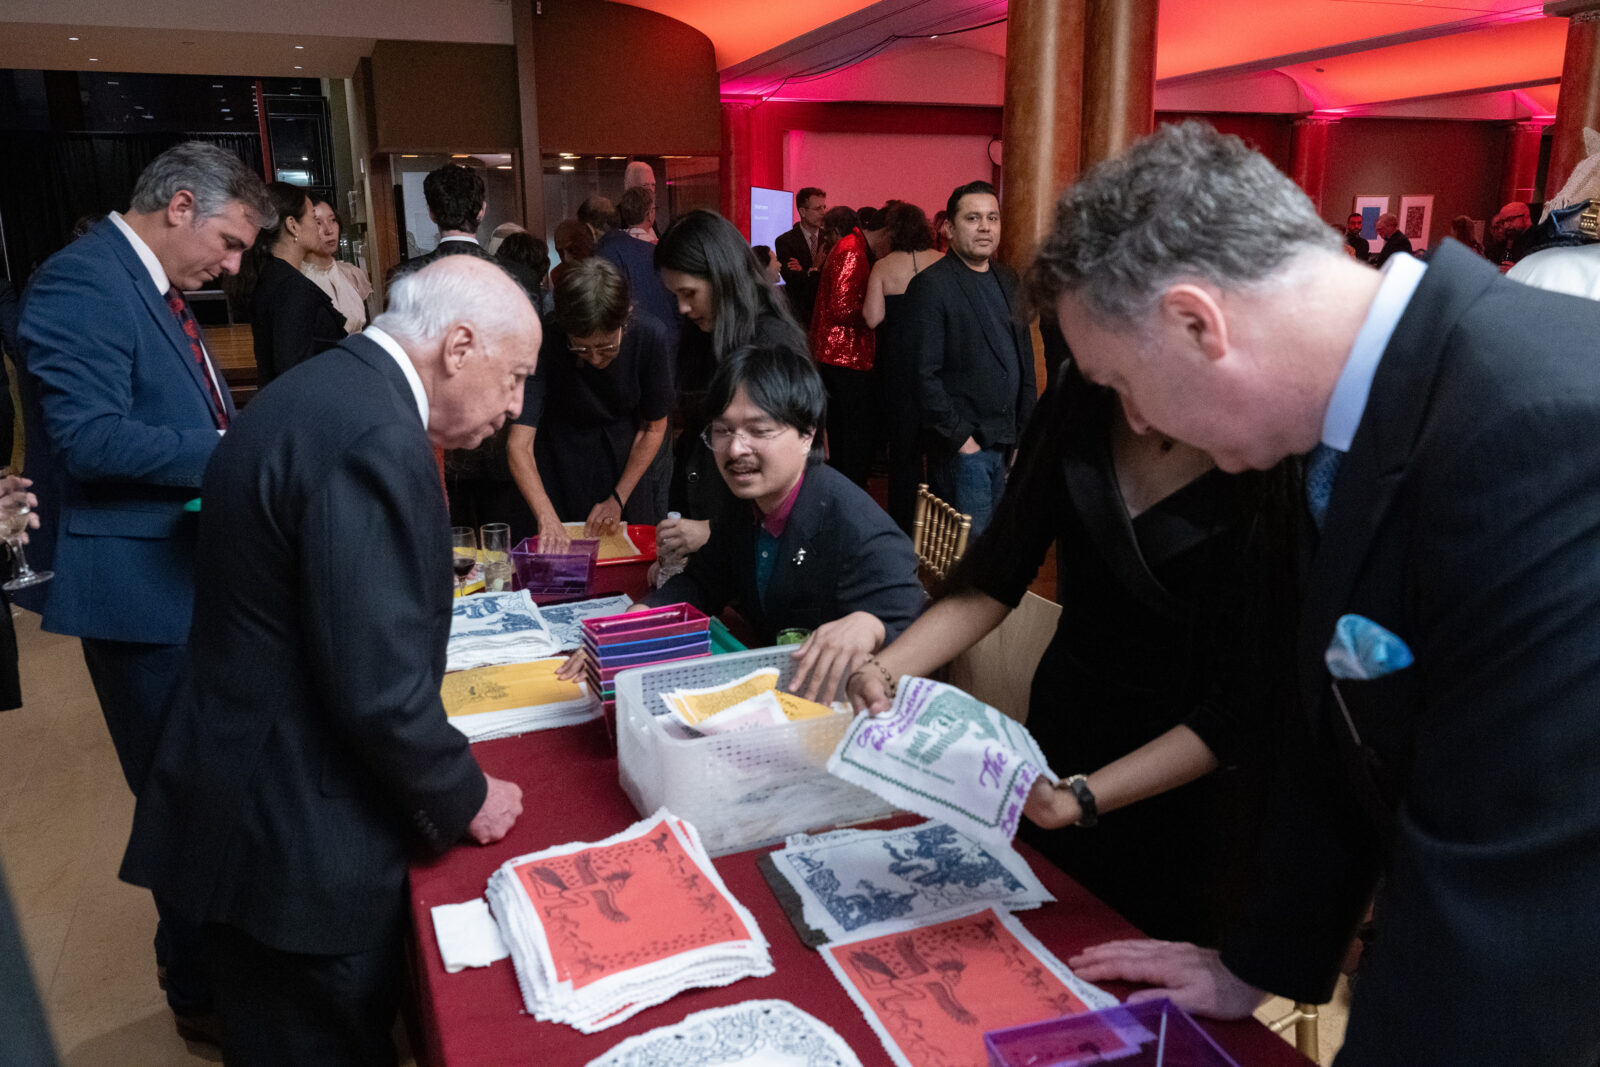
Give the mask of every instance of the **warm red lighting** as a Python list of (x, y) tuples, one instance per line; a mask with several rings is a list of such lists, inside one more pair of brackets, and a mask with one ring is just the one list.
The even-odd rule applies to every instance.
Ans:
[(723, 69), (872, 5), (873, 0), (810, 0), (803, 4), (760, 2), (753, 0), (621, 0), (632, 5), (654, 11), (688, 24), (706, 35), (714, 43), (716, 65)]

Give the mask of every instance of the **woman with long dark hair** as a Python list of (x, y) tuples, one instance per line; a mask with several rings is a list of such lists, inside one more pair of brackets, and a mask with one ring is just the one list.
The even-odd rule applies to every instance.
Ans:
[(864, 321), (878, 329), (875, 371), (882, 394), (889, 453), (887, 509), (900, 527), (909, 534), (914, 522), (917, 485), (926, 481), (920, 447), (914, 353), (905, 351), (902, 340), (904, 295), (913, 278), (944, 255), (934, 247), (932, 228), (924, 211), (911, 203), (894, 202), (887, 208), (882, 219), (890, 250), (872, 266), (863, 307)]
[(312, 201), (302, 187), (275, 181), (267, 187), (278, 216), (276, 225), (260, 230), (252, 252), (255, 280), (249, 305), (259, 386), (263, 387), (295, 365), (338, 344), (346, 335), (344, 315), (337, 310), (328, 295), (300, 272), (309, 251), (320, 251), (322, 243), (314, 217)]
[(700, 408), (704, 392), (720, 359), (751, 342), (808, 352), (806, 335), (767, 280), (748, 243), (732, 224), (714, 212), (696, 209), (674, 220), (656, 246), (654, 262), (664, 284), (676, 296), (680, 313), (693, 328), (681, 328), (676, 377), (683, 427), (678, 442), (670, 496), (671, 508), (686, 517), (660, 524), (657, 546), (669, 555), (687, 555), (701, 548), (709, 534), (709, 521), (736, 502), (717, 470), (715, 458), (699, 437), (709, 418)]

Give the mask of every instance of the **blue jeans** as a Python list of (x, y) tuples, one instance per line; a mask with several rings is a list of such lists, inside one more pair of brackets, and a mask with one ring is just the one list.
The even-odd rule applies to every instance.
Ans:
[(930, 487), (935, 494), (971, 518), (970, 542), (975, 541), (990, 521), (1003, 495), (1007, 469), (1007, 448), (984, 448), (973, 454), (957, 453), (944, 460), (931, 460), (929, 464)]

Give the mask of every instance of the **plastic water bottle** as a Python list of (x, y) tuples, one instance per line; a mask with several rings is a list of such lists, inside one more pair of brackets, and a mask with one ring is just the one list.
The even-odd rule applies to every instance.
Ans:
[[(658, 555), (658, 564), (655, 582), (657, 588), (664, 586), (670, 579), (683, 571), (686, 564), (686, 559), (682, 554), (674, 553), (670, 555)], [(667, 514), (668, 520), (678, 520), (682, 518), (680, 513), (674, 511)]]

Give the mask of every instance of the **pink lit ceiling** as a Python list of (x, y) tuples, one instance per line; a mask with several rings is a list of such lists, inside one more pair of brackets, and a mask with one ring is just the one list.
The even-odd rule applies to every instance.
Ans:
[[(1561, 69), (1566, 21), (1542, 16), (1542, 5), (1513, 0), (1160, 0), (1157, 73), (1159, 87), (1180, 95), (1184, 107), (1203, 108), (1206, 98), (1248, 97), (1267, 75), (1292, 88), (1273, 94), (1279, 110), (1373, 110), (1408, 102), (1497, 95), (1508, 117), (1518, 117), (1552, 97)], [(999, 104), (995, 64), (980, 57), (1005, 55), (1005, 0), (813, 0), (804, 4), (746, 0), (619, 0), (661, 12), (697, 27), (714, 41), (725, 94), (807, 100), (896, 99)]]

